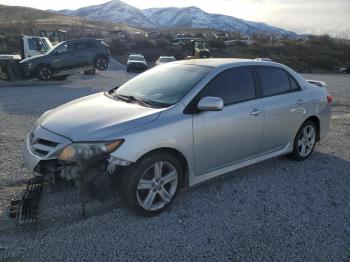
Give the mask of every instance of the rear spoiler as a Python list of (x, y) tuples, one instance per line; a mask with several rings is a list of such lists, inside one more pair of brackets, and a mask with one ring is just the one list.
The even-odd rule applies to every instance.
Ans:
[(326, 87), (326, 83), (322, 81), (314, 80), (305, 80), (309, 83), (320, 87)]

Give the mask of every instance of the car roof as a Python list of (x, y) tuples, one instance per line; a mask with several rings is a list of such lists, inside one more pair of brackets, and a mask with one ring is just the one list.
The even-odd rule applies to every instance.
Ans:
[(213, 67), (229, 66), (230, 65), (234, 66), (235, 64), (236, 66), (243, 65), (273, 65), (280, 66), (282, 65), (274, 62), (262, 61), (261, 61), (249, 59), (233, 58), (210, 58), (206, 59), (195, 59), (185, 60), (174, 62), (178, 64), (191, 65), (195, 65)]
[(97, 42), (101, 41), (99, 39), (91, 38), (84, 38), (80, 39), (75, 39), (64, 41), (69, 43), (76, 42), (90, 42), (95, 41), (93, 42)]

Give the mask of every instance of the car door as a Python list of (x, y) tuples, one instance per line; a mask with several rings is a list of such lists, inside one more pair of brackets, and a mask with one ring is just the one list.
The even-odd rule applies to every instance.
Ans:
[(212, 79), (200, 93), (198, 99), (209, 96), (219, 97), (224, 100), (224, 107), (222, 111), (211, 111), (195, 113), (193, 116), (193, 127), (194, 145), (195, 167), (196, 175), (201, 175), (219, 168), (227, 166), (251, 158), (260, 153), (264, 119), (261, 100), (256, 98), (256, 91), (253, 70), (249, 67), (241, 67), (239, 68), (232, 68), (222, 72)]
[(74, 66), (73, 51), (73, 47), (72, 43), (66, 42), (67, 43), (62, 43), (52, 54), (52, 66), (54, 70), (59, 72), (64, 71), (71, 70)]
[(92, 44), (86, 41), (77, 41), (79, 42), (74, 42), (74, 59), (75, 63), (74, 68), (85, 68), (89, 66), (89, 53), (93, 52), (92, 48), (93, 48)]
[(259, 80), (263, 97), (262, 100), (265, 112), (265, 120), (262, 150), (266, 153), (281, 149), (287, 146), (289, 142), (293, 140), (296, 133), (304, 117), (305, 111), (303, 104), (303, 97), (300, 86), (297, 82), (288, 72), (281, 68), (269, 66), (259, 66), (257, 69), (257, 73)]

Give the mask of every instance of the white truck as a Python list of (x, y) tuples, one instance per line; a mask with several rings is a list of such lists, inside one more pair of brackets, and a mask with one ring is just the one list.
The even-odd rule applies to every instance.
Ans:
[(43, 54), (50, 50), (52, 47), (52, 45), (48, 38), (42, 37), (22, 35), (20, 43), (20, 55), (4, 54), (0, 54), (0, 79), (5, 80), (14, 80), (23, 79), (23, 75), (18, 65), (21, 60), (27, 58)]

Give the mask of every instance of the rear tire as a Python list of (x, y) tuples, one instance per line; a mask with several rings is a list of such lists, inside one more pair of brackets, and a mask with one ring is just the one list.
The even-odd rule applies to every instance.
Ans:
[(104, 56), (98, 56), (95, 60), (94, 67), (95, 65), (95, 68), (101, 71), (107, 70), (108, 66), (108, 59)]
[(304, 122), (298, 131), (296, 136), (294, 140), (293, 149), (293, 153), (290, 155), (292, 159), (299, 161), (302, 161), (307, 159), (312, 153), (316, 144), (317, 138), (317, 127), (315, 123), (313, 121), (307, 120), (308, 121)]
[(37, 75), (38, 79), (44, 81), (48, 81), (52, 79), (54, 75), (53, 76), (53, 72), (52, 68), (48, 65), (42, 65), (38, 67), (37, 71)]
[(165, 153), (155, 153), (142, 158), (122, 172), (121, 190), (125, 201), (129, 208), (138, 215), (148, 217), (158, 215), (168, 208), (176, 196), (181, 185), (183, 174), (183, 169), (179, 161), (173, 155), (163, 152)]

